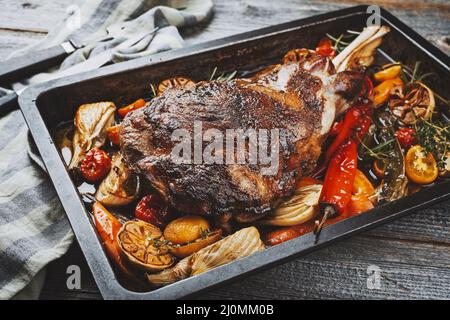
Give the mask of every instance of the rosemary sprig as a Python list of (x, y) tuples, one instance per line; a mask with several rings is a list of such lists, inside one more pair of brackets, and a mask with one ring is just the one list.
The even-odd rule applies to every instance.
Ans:
[(150, 97), (152, 98), (157, 96), (156, 90), (154, 85), (153, 84), (153, 83), (150, 84), (152, 96)]
[[(349, 30), (346, 31), (348, 32), (340, 34), (339, 36), (335, 37), (332, 35), (327, 33), (326, 35), (332, 42), (333, 49), (338, 53), (339, 53), (347, 47), (354, 39), (360, 33), (355, 31)], [(343, 39), (345, 39), (348, 41), (343, 41)]]
[(217, 67), (214, 67), (214, 68), (209, 78), (209, 81), (212, 81), (214, 78), (217, 71)]
[(435, 76), (437, 75), (433, 72), (425, 73), (424, 74), (420, 74), (421, 61), (417, 61), (414, 65), (413, 69), (412, 69), (407, 66), (403, 64), (402, 65), (402, 80), (406, 83), (417, 82), (415, 81), (421, 82), (426, 78), (427, 78), (431, 76)]
[[(401, 78), (404, 82), (406, 84), (410, 83), (415, 81), (422, 82), (427, 78), (433, 76), (437, 76), (436, 73), (432, 72), (421, 74), (420, 75), (419, 70), (421, 65), (421, 61), (417, 61), (412, 69), (407, 66), (403, 64), (400, 65), (402, 65), (402, 69)], [(450, 100), (446, 99), (438, 94), (433, 90), (434, 96), (444, 105), (449, 106), (450, 104)]]
[(217, 67), (215, 67), (212, 72), (209, 78), (209, 81), (214, 81), (212, 80), (221, 81), (227, 81), (231, 80), (236, 77), (237, 72), (236, 70), (230, 73), (222, 73), (218, 76), (216, 76), (217, 72)]
[[(370, 157), (375, 158), (379, 160), (386, 160), (390, 157), (389, 152), (390, 154), (390, 149), (386, 150), (383, 149), (385, 149), (393, 143), (397, 139), (393, 138), (391, 139), (379, 144), (372, 148), (369, 147), (360, 139), (361, 146), (364, 148)], [(384, 150), (385, 152), (382, 151)]]

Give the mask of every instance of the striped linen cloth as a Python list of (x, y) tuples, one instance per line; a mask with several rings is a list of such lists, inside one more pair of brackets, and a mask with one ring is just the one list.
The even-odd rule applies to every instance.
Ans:
[[(45, 169), (32, 141), (20, 111), (14, 111), (0, 119), (0, 199), (0, 299), (19, 298), (38, 298), (45, 275), (45, 265), (66, 253), (74, 238), (71, 229), (51, 182), (46, 175)], [(176, 27), (194, 25), (211, 17), (213, 5), (211, 0), (168, 0), (164, 1), (148, 0), (87, 0), (78, 7), (72, 4), (67, 16), (43, 41), (12, 54), (17, 55), (30, 50), (37, 50), (56, 45), (70, 37), (91, 44), (73, 53), (58, 67), (51, 71), (52, 75), (63, 69), (86, 60), (107, 49), (113, 48), (148, 29), (148, 35), (144, 35), (140, 41), (130, 47), (115, 51), (111, 63), (132, 59), (183, 46), (183, 41)], [(13, 87), (16, 91), (26, 85), (44, 81), (49, 77), (49, 73), (42, 73), (22, 82), (14, 84)], [(110, 39), (106, 41), (94, 42), (106, 36)]]

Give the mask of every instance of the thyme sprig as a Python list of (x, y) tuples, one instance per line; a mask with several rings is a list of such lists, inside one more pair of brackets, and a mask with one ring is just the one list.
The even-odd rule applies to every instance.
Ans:
[(416, 136), (419, 143), (424, 149), (427, 153), (431, 153), (437, 157), (437, 163), (439, 168), (444, 168), (447, 158), (447, 153), (450, 148), (450, 125), (445, 125), (440, 122), (433, 122), (423, 119), (421, 121), (415, 124)]

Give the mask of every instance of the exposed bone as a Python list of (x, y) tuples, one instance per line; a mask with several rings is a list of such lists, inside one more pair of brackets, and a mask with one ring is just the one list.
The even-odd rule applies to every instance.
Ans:
[(343, 71), (359, 66), (370, 66), (373, 62), (376, 48), (382, 43), (382, 37), (390, 31), (389, 27), (385, 26), (369, 26), (364, 29), (355, 40), (354, 40), (339, 54), (333, 59), (333, 63), (335, 66), (337, 72)]

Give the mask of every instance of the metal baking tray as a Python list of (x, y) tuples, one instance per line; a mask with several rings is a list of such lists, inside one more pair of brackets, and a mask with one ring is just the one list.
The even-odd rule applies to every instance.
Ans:
[[(184, 297), (299, 256), (346, 237), (426, 207), (450, 197), (450, 180), (428, 188), (413, 195), (377, 207), (365, 213), (342, 221), (324, 228), (318, 241), (312, 233), (305, 235), (201, 274), (149, 292), (138, 292), (128, 289), (119, 282), (97, 236), (96, 230), (76, 188), (67, 171), (66, 167), (50, 133), (58, 123), (73, 119), (77, 107), (84, 103), (99, 101), (113, 101), (120, 106), (148, 93), (152, 84), (171, 76), (187, 76), (197, 80), (207, 78), (213, 68), (226, 72), (237, 70), (252, 70), (279, 60), (290, 49), (303, 47), (312, 48), (325, 33), (339, 34), (349, 29), (356, 30), (364, 28), (368, 17), (367, 6), (357, 6), (341, 10), (265, 28), (197, 45), (107, 67), (94, 71), (30, 87), (20, 97), (20, 106), (79, 243), (104, 299), (171, 299)], [(388, 12), (381, 10), (381, 22), (391, 27), (391, 32), (385, 39), (379, 52), (384, 58), (398, 60), (412, 66), (417, 59), (421, 61), (426, 70), (436, 73), (439, 79), (429, 84), (441, 95), (447, 95), (446, 87), (450, 82), (450, 58)]]

